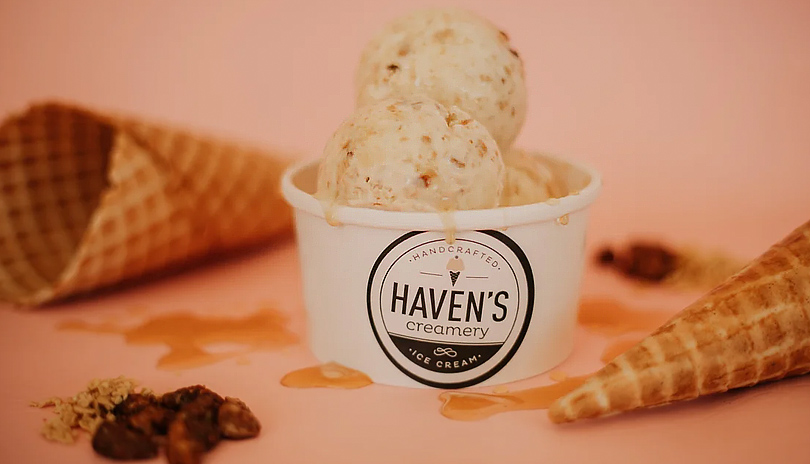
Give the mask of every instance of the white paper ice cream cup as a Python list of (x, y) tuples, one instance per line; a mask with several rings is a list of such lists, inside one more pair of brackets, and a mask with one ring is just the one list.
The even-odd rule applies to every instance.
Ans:
[(546, 371), (563, 361), (572, 351), (583, 265), (588, 209), (602, 188), (599, 174), (587, 166), (543, 156), (571, 194), (551, 201), (529, 205), (450, 213), (457, 230), (453, 244), (446, 242), (446, 220), (436, 213), (388, 211), (353, 207), (335, 207), (333, 214), (339, 225), (328, 224), (321, 204), (314, 196), (318, 163), (309, 161), (289, 168), (282, 181), (282, 193), (294, 209), (311, 349), (321, 362), (333, 361), (368, 374), (375, 383), (415, 387), (459, 388), (476, 385), (494, 385), (531, 377)]

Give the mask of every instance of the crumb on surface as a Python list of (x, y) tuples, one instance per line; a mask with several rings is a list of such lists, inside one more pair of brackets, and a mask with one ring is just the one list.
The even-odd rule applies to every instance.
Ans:
[(717, 251), (709, 251), (687, 247), (670, 247), (655, 243), (646, 243), (634, 241), (623, 249), (604, 247), (596, 255), (597, 264), (612, 268), (627, 277), (644, 282), (664, 284), (685, 289), (709, 289), (718, 285), (742, 269), (745, 263), (736, 257)]
[(48, 440), (69, 444), (74, 443), (79, 434), (82, 430), (92, 435), (102, 422), (115, 419), (112, 413), (114, 407), (125, 399), (132, 393), (138, 393), (152, 395), (152, 390), (139, 388), (137, 382), (122, 375), (116, 378), (102, 379), (94, 379), (88, 383), (86, 389), (68, 398), (52, 397), (41, 402), (31, 402), (30, 406), (38, 408), (54, 407), (53, 411), (57, 416), (46, 421), (41, 430), (41, 434)]
[(745, 264), (742, 260), (724, 253), (699, 250), (695, 248), (680, 248), (677, 252), (675, 269), (663, 280), (668, 284), (678, 287), (687, 288), (713, 288), (741, 270)]

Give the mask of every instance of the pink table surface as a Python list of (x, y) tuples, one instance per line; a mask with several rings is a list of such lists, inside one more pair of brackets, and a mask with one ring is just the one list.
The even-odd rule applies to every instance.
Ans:
[[(665, 1), (479, 2), (464, 3), (507, 29), (526, 64), (530, 95), (528, 120), (517, 144), (575, 157), (598, 167), (606, 179), (602, 196), (593, 209), (588, 247), (636, 235), (719, 248), (749, 259), (810, 217), (810, 27), (810, 2)], [(260, 439), (218, 447), (205, 462), (374, 462), (581, 462), (808, 463), (810, 455), (805, 442), (810, 425), (810, 378), (805, 377), (672, 407), (567, 427), (552, 426), (541, 411), (510, 413), (473, 423), (454, 422), (439, 415), (436, 391), (373, 386), (356, 391), (294, 390), (279, 386), (281, 375), (316, 362), (303, 343), (279, 352), (251, 353), (247, 366), (231, 361), (174, 373), (154, 367), (164, 348), (127, 346), (120, 336), (57, 331), (61, 320), (132, 320), (184, 309), (203, 314), (248, 314), (266, 302), (290, 315), (292, 329), (306, 337), (295, 243), (287, 241), (252, 254), (33, 313), (0, 306), (0, 405), (4, 413), (0, 436), (0, 462), (102, 462), (85, 446), (68, 447), (42, 442), (36, 431), (49, 413), (28, 408), (28, 401), (77, 392), (91, 378), (127, 374), (160, 391), (198, 382), (247, 401), (266, 425)], [(352, 106), (352, 73), (361, 48), (382, 21), (411, 8), (400, 2), (243, 1), (227, 3), (78, 0), (68, 4), (43, 1), (0, 1), (0, 112), (16, 111), (32, 100), (57, 97), (137, 114), (310, 157), (317, 156), (327, 138)], [(698, 295), (639, 289), (590, 268), (583, 286), (584, 297), (612, 296), (640, 308), (679, 309)], [(573, 375), (595, 370), (605, 339), (580, 330), (575, 351), (561, 368)], [(544, 375), (509, 388), (549, 383)]]
[[(247, 402), (265, 425), (262, 434), (255, 440), (220, 445), (205, 461), (213, 463), (283, 462), (390, 463), (584, 462), (627, 463), (664, 462), (807, 463), (809, 455), (805, 444), (810, 423), (810, 376), (671, 407), (563, 427), (550, 424), (543, 410), (507, 413), (478, 422), (456, 422), (440, 416), (437, 390), (399, 388), (376, 385), (357, 390), (301, 390), (282, 387), (278, 380), (287, 372), (317, 363), (304, 344), (280, 351), (248, 354), (247, 366), (231, 360), (204, 367), (176, 372), (155, 369), (156, 361), (166, 348), (127, 346), (120, 336), (58, 331), (55, 326), (65, 320), (136, 322), (157, 314), (189, 310), (199, 314), (247, 314), (266, 302), (290, 314), (293, 331), (305, 333), (295, 245), (285, 242), (262, 252), (108, 295), (33, 313), (0, 312), (0, 363), (5, 373), (0, 397), (6, 415), (0, 436), (3, 462), (107, 462), (93, 455), (87, 442), (74, 446), (45, 443), (36, 433), (49, 412), (27, 408), (28, 401), (58, 394), (67, 396), (83, 388), (88, 379), (126, 374), (161, 392), (198, 382)], [(603, 273), (589, 272), (585, 287), (585, 296), (615, 296), (640, 308), (677, 309), (694, 295), (637, 289)], [(607, 340), (580, 330), (574, 354), (559, 368), (572, 375), (590, 372), (602, 365), (597, 359)], [(512, 389), (551, 383), (545, 375), (508, 386)]]

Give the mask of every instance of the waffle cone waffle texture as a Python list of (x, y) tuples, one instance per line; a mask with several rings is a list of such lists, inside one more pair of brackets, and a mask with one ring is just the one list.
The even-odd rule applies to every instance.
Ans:
[(689, 306), (641, 342), (610, 362), (578, 388), (556, 401), (549, 409), (549, 416), (555, 423), (614, 414), (639, 408), (655, 406), (810, 372), (810, 221), (797, 229), (735, 275)]
[(4, 120), (0, 128), (0, 299), (27, 306), (36, 305), (112, 285), (189, 262), (206, 255), (259, 244), (290, 229), (292, 214), (280, 194), (280, 178), (287, 162), (278, 156), (126, 118), (115, 117), (64, 104), (46, 102)]

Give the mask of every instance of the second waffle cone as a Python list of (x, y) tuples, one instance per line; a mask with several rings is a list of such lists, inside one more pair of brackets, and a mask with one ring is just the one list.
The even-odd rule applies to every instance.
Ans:
[(737, 274), (691, 305), (638, 344), (617, 357), (588, 379), (583, 385), (556, 401), (549, 409), (549, 416), (555, 423), (614, 414), (639, 408), (655, 406), (810, 372), (810, 221), (797, 229)]

